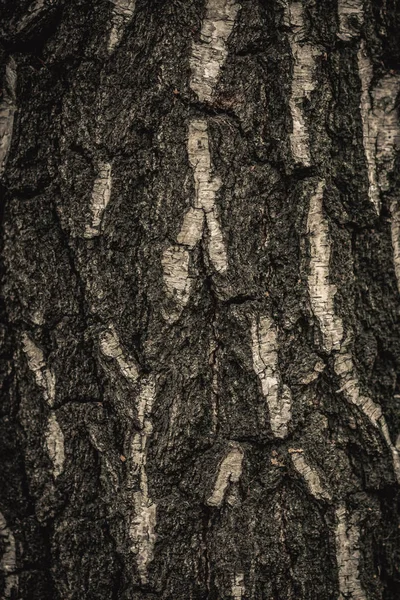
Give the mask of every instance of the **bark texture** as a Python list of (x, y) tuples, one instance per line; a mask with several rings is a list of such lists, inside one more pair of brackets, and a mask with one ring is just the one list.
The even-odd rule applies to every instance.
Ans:
[(398, 110), (400, 86), (400, 4), (393, 0), (0, 0), (1, 39), (0, 158), (2, 206), (1, 255), (3, 293), (1, 306), (0, 543), (1, 598), (16, 600), (397, 600), (400, 596), (400, 524), (399, 520), (400, 434), (400, 128)]

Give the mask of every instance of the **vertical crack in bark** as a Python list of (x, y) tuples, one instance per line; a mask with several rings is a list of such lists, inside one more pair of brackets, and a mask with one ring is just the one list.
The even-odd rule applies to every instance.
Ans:
[(23, 349), (27, 357), (29, 369), (35, 374), (36, 383), (43, 391), (43, 396), (51, 410), (47, 422), (45, 434), (45, 438), (48, 455), (53, 465), (53, 476), (55, 480), (63, 471), (65, 459), (64, 440), (63, 432), (57, 420), (54, 405), (56, 394), (56, 381), (54, 373), (47, 367), (43, 352), (25, 332), (22, 337)]
[(295, 469), (304, 479), (312, 495), (318, 499), (330, 501), (332, 497), (330, 493), (322, 483), (318, 472), (306, 461), (303, 449), (289, 449), (293, 465)]
[(115, 360), (122, 374), (130, 385), (139, 383), (139, 390), (136, 401), (137, 423), (139, 431), (131, 434), (128, 467), (131, 467), (127, 477), (127, 489), (130, 490), (139, 484), (139, 489), (133, 493), (134, 515), (130, 518), (129, 529), (129, 536), (131, 543), (130, 551), (135, 554), (140, 579), (142, 584), (146, 584), (148, 580), (147, 569), (153, 558), (153, 552), (156, 539), (155, 529), (156, 525), (156, 505), (149, 496), (148, 483), (146, 468), (148, 439), (152, 432), (151, 412), (155, 398), (155, 379), (151, 376), (139, 378), (139, 371), (135, 361), (124, 352), (115, 328), (112, 324), (100, 336), (100, 349), (105, 356)]
[(207, 504), (210, 506), (220, 507), (224, 499), (228, 487), (230, 483), (237, 483), (240, 479), (242, 472), (242, 465), (244, 454), (242, 449), (238, 443), (232, 443), (229, 451), (220, 464), (217, 476), (211, 496), (207, 500)]
[(0, 106), (0, 178), (4, 171), (10, 148), (12, 139), (14, 121), (14, 117), (16, 110), (17, 67), (14, 58), (10, 57), (6, 65), (5, 74), (3, 85), (3, 97)]
[(349, 598), (353, 600), (368, 600), (360, 582), (359, 567), (360, 561), (359, 538), (359, 531), (354, 518), (350, 518), (343, 503), (335, 511), (337, 524), (335, 536), (336, 542), (337, 561), (339, 574), (339, 600), (345, 600)]
[(244, 573), (242, 572), (236, 572), (233, 577), (232, 588), (232, 599), (235, 600), (243, 600), (245, 594), (244, 577)]
[(11, 530), (8, 526), (4, 516), (0, 511), (0, 536), (5, 547), (0, 563), (0, 572), (3, 574), (5, 583), (4, 587), (3, 596), (4, 599), (12, 598), (16, 597), (18, 586), (18, 576), (16, 573), (16, 544), (14, 536)]
[(277, 332), (274, 324), (271, 318), (267, 316), (260, 316), (258, 319), (254, 318), (252, 325), (252, 345), (253, 363), (254, 369), (260, 380), (263, 394), (267, 401), (270, 419), (271, 428), (275, 437), (282, 438), (286, 437), (291, 416), (292, 397), (290, 389), (287, 385), (282, 384), (278, 361), (278, 347)]
[(290, 136), (290, 140), (292, 155), (296, 163), (300, 163), (304, 166), (310, 166), (311, 161), (308, 129), (303, 107), (305, 100), (309, 100), (312, 92), (315, 88), (315, 62), (319, 52), (317, 48), (301, 40), (304, 27), (303, 7), (301, 2), (287, 2), (285, 20), (291, 31), (288, 36), (293, 58), (293, 71), (291, 95), (289, 103), (292, 119), (292, 132)]
[(108, 51), (110, 55), (119, 44), (121, 41), (127, 26), (128, 26), (132, 19), (135, 11), (136, 0), (110, 0), (113, 5), (111, 21), (111, 29), (108, 41)]
[(339, 31), (337, 35), (342, 41), (349, 41), (355, 37), (359, 37), (359, 28), (363, 22), (364, 18), (363, 7), (363, 0), (338, 0)]
[(375, 427), (379, 428), (385, 440), (392, 455), (394, 470), (398, 481), (400, 481), (400, 458), (397, 450), (390, 439), (385, 418), (380, 407), (372, 399), (361, 394), (358, 378), (352, 355), (348, 350), (349, 341), (344, 339), (343, 320), (335, 313), (334, 298), (337, 287), (330, 283), (330, 276), (329, 269), (330, 265), (331, 245), (329, 234), (329, 227), (323, 213), (323, 193), (325, 186), (325, 181), (319, 181), (316, 186), (316, 190), (311, 196), (307, 223), (310, 245), (310, 273), (308, 279), (309, 296), (313, 313), (320, 325), (323, 347), (329, 353), (334, 352), (334, 366), (335, 372), (339, 379), (341, 387), (336, 393), (342, 393), (347, 401), (357, 406)]
[(192, 55), (190, 61), (191, 75), (190, 86), (201, 102), (211, 102), (222, 66), (226, 59), (228, 53), (227, 46), (227, 41), (232, 31), (240, 4), (234, 0), (208, 0), (206, 6), (206, 14), (202, 24), (199, 42), (192, 42)]
[(100, 162), (98, 166), (98, 174), (95, 180), (91, 200), (91, 223), (87, 224), (84, 236), (86, 238), (92, 238), (98, 236), (100, 233), (101, 225), (103, 214), (110, 200), (112, 184), (112, 167), (110, 163), (106, 162)]

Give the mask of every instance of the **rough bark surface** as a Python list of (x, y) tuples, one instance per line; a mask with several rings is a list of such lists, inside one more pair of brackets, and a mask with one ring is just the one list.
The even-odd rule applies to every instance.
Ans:
[(400, 4), (396, 0), (77, 0), (0, 0), (1, 43), (0, 158), (2, 206), (1, 259), (3, 293), (1, 305), (0, 544), (1, 598), (17, 600), (223, 600), (398, 600), (400, 594), (399, 452), (400, 448), (400, 129), (398, 111), (400, 84)]

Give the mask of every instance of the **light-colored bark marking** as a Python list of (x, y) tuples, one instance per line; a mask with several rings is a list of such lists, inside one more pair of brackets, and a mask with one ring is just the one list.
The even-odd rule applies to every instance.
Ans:
[(334, 304), (334, 296), (337, 288), (329, 282), (329, 268), (331, 249), (328, 224), (323, 213), (323, 192), (325, 185), (325, 181), (320, 181), (317, 185), (315, 193), (311, 194), (307, 226), (310, 237), (310, 274), (308, 278), (308, 284), (310, 300), (313, 313), (319, 322), (322, 336), (323, 346), (327, 352), (334, 352), (334, 368), (341, 386), (337, 393), (343, 393), (346, 400), (359, 408), (375, 427), (379, 428), (388, 446), (393, 458), (394, 471), (399, 482), (400, 480), (400, 468), (397, 452), (392, 443), (389, 435), (385, 433), (387, 425), (379, 405), (370, 398), (361, 394), (358, 377), (352, 356), (347, 347), (348, 343), (344, 339), (343, 320), (335, 313)]
[(309, 167), (311, 161), (310, 154), (308, 130), (303, 109), (303, 104), (305, 99), (310, 99), (312, 91), (315, 89), (315, 64), (316, 58), (320, 52), (316, 47), (310, 44), (298, 41), (304, 27), (303, 8), (301, 2), (288, 2), (285, 18), (292, 30), (288, 35), (290, 45), (293, 57), (293, 73), (291, 95), (289, 103), (292, 119), (293, 129), (290, 135), (290, 140), (292, 155), (295, 161)]
[(400, 294), (400, 203), (397, 201), (391, 201), (391, 236), (393, 252), (393, 259), (398, 290)]
[[(43, 390), (43, 395), (50, 408), (53, 409), (55, 400), (56, 388), (56, 381), (54, 373), (47, 367), (43, 352), (25, 332), (22, 337), (23, 350), (27, 356), (29, 369), (34, 373), (37, 385)], [(57, 420), (54, 410), (50, 411), (45, 432), (46, 448), (53, 465), (53, 475), (55, 479), (63, 472), (65, 458), (64, 447), (64, 436), (61, 428)]]
[(314, 192), (311, 196), (307, 224), (307, 231), (309, 236), (311, 260), (308, 281), (309, 292), (313, 313), (319, 323), (323, 339), (324, 349), (329, 352), (333, 349), (339, 349), (343, 336), (343, 327), (341, 319), (336, 316), (334, 306), (334, 297), (336, 293), (336, 286), (329, 282), (329, 269), (331, 249), (328, 224), (323, 213), (323, 194), (325, 186), (325, 181), (319, 181)]
[(138, 377), (138, 371), (136, 363), (133, 359), (126, 355), (120, 343), (118, 335), (114, 326), (111, 324), (108, 329), (102, 332), (100, 336), (100, 348), (103, 354), (109, 358), (115, 359), (124, 377), (129, 381), (133, 383), (137, 381)]
[(358, 53), (358, 61), (359, 75), (361, 83), (361, 90), (360, 109), (363, 131), (363, 142), (368, 174), (368, 196), (376, 211), (379, 215), (380, 209), (380, 197), (378, 183), (376, 159), (376, 144), (379, 122), (372, 110), (370, 91), (371, 83), (373, 75), (373, 69), (372, 64), (367, 54), (365, 42), (362, 40)]
[(42, 388), (44, 397), (51, 408), (53, 406), (55, 398), (55, 387), (56, 383), (54, 374), (46, 365), (43, 352), (25, 332), (22, 337), (23, 346), (23, 350), (27, 356), (29, 369), (34, 373), (37, 385)]
[(183, 307), (187, 304), (190, 295), (191, 281), (189, 274), (189, 267), (190, 255), (188, 251), (183, 247), (177, 245), (168, 247), (163, 253), (162, 259), (162, 263), (164, 278), (164, 282), (166, 286), (168, 295), (175, 299), (178, 304)]
[(16, 105), (16, 95), (17, 77), (16, 64), (14, 58), (10, 57), (6, 66), (3, 87), (3, 97), (0, 106), (0, 178), (4, 171), (11, 144), (14, 121), (14, 116), (17, 108)]
[(84, 233), (85, 238), (92, 238), (98, 236), (100, 232), (101, 225), (103, 214), (110, 200), (112, 183), (112, 167), (110, 163), (104, 162), (100, 162), (98, 169), (98, 174), (94, 183), (91, 201), (91, 223), (86, 225), (85, 234)]
[(344, 505), (340, 505), (336, 511), (336, 550), (339, 580), (339, 595), (338, 600), (346, 600), (350, 598), (353, 600), (367, 600), (367, 597), (361, 585), (359, 572), (360, 568), (359, 531), (354, 519), (350, 520)]
[(188, 143), (188, 157), (194, 173), (195, 189), (195, 197), (194, 206), (189, 209), (184, 217), (181, 230), (177, 237), (178, 245), (168, 247), (163, 253), (162, 262), (164, 274), (164, 280), (168, 294), (176, 299), (178, 304), (183, 308), (187, 303), (190, 296), (191, 281), (189, 275), (190, 250), (194, 248), (203, 236), (206, 223), (209, 235), (208, 252), (210, 260), (216, 271), (223, 273), (227, 270), (227, 256), (221, 229), (216, 215), (215, 196), (221, 185), (219, 177), (211, 175), (211, 159), (209, 145), (207, 119), (196, 119), (189, 122)]
[(54, 412), (51, 412), (48, 420), (46, 432), (46, 443), (49, 456), (53, 464), (53, 475), (55, 479), (63, 472), (65, 459), (64, 444), (64, 436), (61, 428), (57, 420)]
[(344, 41), (349, 41), (354, 38), (359, 36), (359, 27), (363, 22), (364, 18), (363, 7), (363, 0), (338, 0), (339, 31), (338, 37)]
[(206, 15), (201, 27), (200, 41), (192, 43), (192, 55), (190, 61), (191, 73), (190, 86), (197, 95), (200, 101), (205, 102), (212, 100), (213, 93), (219, 77), (221, 68), (227, 57), (227, 41), (232, 31), (240, 4), (233, 0), (208, 0), (206, 7)]
[(126, 28), (132, 20), (135, 10), (136, 0), (110, 0), (113, 5), (111, 22), (112, 24), (108, 42), (108, 50), (110, 55), (113, 52), (119, 43), (120, 43)]
[(292, 399), (291, 392), (288, 386), (282, 385), (278, 361), (278, 347), (277, 332), (274, 324), (271, 318), (266, 316), (261, 316), (258, 320), (255, 318), (252, 324), (252, 343), (253, 365), (261, 383), (263, 394), (267, 401), (269, 412), (271, 428), (275, 437), (284, 438), (288, 432), (288, 425), (291, 419), (291, 413)]
[(322, 484), (317, 471), (311, 467), (311, 466), (305, 459), (303, 452), (296, 451), (292, 451), (291, 454), (293, 465), (297, 472), (303, 477), (313, 496), (318, 499), (327, 500), (331, 500), (331, 495)]
[(155, 381), (150, 377), (147, 381), (143, 381), (139, 395), (137, 408), (139, 425), (139, 432), (134, 434), (131, 448), (130, 457), (132, 464), (132, 473), (134, 477), (139, 477), (139, 490), (134, 495), (135, 515), (131, 522), (129, 532), (132, 544), (131, 551), (137, 555), (137, 562), (140, 579), (143, 584), (148, 582), (147, 570), (149, 564), (153, 558), (153, 553), (156, 536), (155, 530), (156, 522), (156, 505), (149, 496), (147, 475), (146, 471), (147, 449), (148, 439), (152, 432), (151, 413), (155, 397)]
[(238, 572), (234, 574), (232, 585), (232, 599), (235, 600), (241, 600), (243, 599), (245, 594), (244, 577), (244, 573), (242, 572)]
[(242, 472), (242, 465), (244, 454), (239, 444), (233, 442), (229, 451), (220, 464), (212, 495), (207, 500), (207, 504), (210, 506), (221, 506), (227, 490), (229, 483), (237, 483), (240, 479)]
[(5, 547), (5, 549), (0, 562), (0, 571), (3, 575), (5, 582), (3, 599), (16, 597), (14, 591), (16, 594), (18, 587), (18, 576), (16, 573), (16, 545), (14, 535), (8, 526), (4, 516), (0, 511), (0, 536), (3, 540)]
[(368, 55), (365, 42), (361, 41), (358, 53), (358, 62), (361, 85), (361, 92), (360, 109), (363, 127), (363, 142), (368, 171), (369, 191), (369, 198), (379, 215), (381, 203), (380, 193), (389, 190), (389, 174), (393, 169), (396, 151), (400, 146), (400, 130), (396, 105), (396, 99), (400, 89), (400, 78), (398, 74), (388, 74), (382, 77), (376, 86), (372, 89), (371, 84), (373, 77), (373, 68), (372, 63)]

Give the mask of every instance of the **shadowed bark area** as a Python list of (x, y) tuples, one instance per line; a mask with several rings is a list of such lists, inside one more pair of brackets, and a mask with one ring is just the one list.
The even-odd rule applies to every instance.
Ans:
[(2, 205), (1, 254), (3, 297), (1, 304), (0, 543), (0, 597), (16, 600), (156, 600), (395, 600), (399, 597), (400, 365), (399, 291), (400, 287), (400, 127), (397, 110), (400, 90), (399, 3), (395, 0), (302, 0), (0, 0), (1, 39), (0, 158)]

